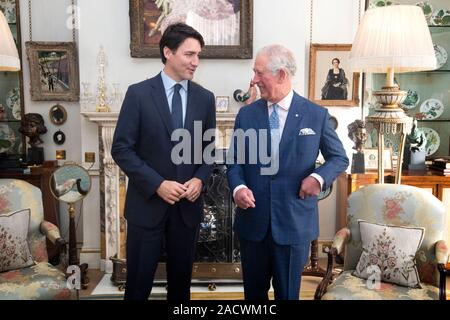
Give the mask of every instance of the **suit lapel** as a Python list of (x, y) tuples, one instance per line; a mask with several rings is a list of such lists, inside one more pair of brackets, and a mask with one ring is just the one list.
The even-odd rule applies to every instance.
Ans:
[(192, 86), (191, 81), (188, 81), (188, 88), (187, 101), (186, 114), (184, 124), (184, 128), (188, 130), (192, 133), (193, 133), (193, 123), (195, 118), (195, 114), (193, 114), (197, 111), (195, 106), (197, 105), (196, 100), (197, 95), (195, 93), (195, 88)]
[(279, 148), (280, 152), (280, 157), (285, 149), (289, 147), (289, 142), (293, 137), (298, 135), (297, 131), (304, 112), (304, 108), (302, 108), (302, 102), (297, 94), (294, 91), (294, 95), (290, 106), (285, 124), (282, 135)]
[(172, 133), (173, 129), (172, 121), (168, 103), (167, 98), (163, 84), (162, 79), (160, 74), (159, 74), (152, 79), (151, 85), (153, 89), (151, 92), (157, 110), (165, 126), (170, 137)]

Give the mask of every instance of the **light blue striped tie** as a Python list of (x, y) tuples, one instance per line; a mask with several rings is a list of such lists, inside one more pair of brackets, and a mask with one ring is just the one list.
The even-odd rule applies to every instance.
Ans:
[(271, 137), (271, 155), (273, 158), (276, 154), (277, 155), (281, 138), (280, 125), (280, 121), (278, 111), (278, 107), (280, 107), (276, 104), (273, 104), (272, 107), (273, 109), (271, 114), (269, 118), (269, 122)]

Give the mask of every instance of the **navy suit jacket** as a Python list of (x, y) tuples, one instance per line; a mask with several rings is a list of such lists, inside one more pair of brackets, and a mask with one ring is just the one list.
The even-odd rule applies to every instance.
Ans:
[[(234, 154), (228, 157), (234, 157), (234, 164), (227, 164), (227, 175), (231, 192), (239, 185), (244, 184), (254, 193), (256, 207), (244, 210), (237, 207), (234, 226), (234, 230), (243, 238), (252, 241), (261, 241), (266, 235), (270, 224), (273, 237), (276, 243), (283, 245), (300, 244), (306, 244), (318, 237), (319, 231), (317, 197), (299, 198), (299, 192), (302, 180), (314, 172), (320, 175), (324, 180), (324, 189), (329, 187), (337, 176), (348, 167), (348, 159), (342, 144), (337, 135), (331, 126), (327, 109), (319, 106), (295, 93), (288, 113), (279, 148), (279, 171), (273, 175), (261, 175), (261, 168), (268, 165), (262, 165), (259, 156), (256, 164), (251, 164), (247, 156), (244, 164), (238, 164), (236, 160), (239, 151), (235, 138), (231, 141)], [(262, 99), (240, 109), (235, 121), (235, 129), (265, 129), (270, 133), (267, 101)], [(317, 169), (315, 163), (320, 150), (326, 161)], [(300, 129), (311, 129), (316, 133), (309, 135), (299, 135)], [(245, 144), (245, 154), (248, 156), (250, 146), (248, 139)], [(262, 143), (262, 147), (270, 150), (270, 135), (266, 144)], [(258, 135), (258, 147), (261, 139)]]
[[(171, 159), (171, 150), (178, 142), (171, 142), (171, 135), (173, 130), (168, 102), (160, 73), (155, 77), (130, 86), (127, 91), (120, 113), (114, 135), (111, 153), (114, 160), (129, 178), (125, 207), (125, 216), (128, 222), (135, 225), (150, 228), (159, 224), (165, 215), (169, 205), (157, 195), (156, 190), (164, 180), (172, 180), (183, 183), (194, 177), (200, 178), (205, 185), (213, 167), (203, 162), (199, 164), (194, 163), (194, 152), (202, 152), (209, 142), (202, 142), (202, 150), (193, 149), (194, 140), (203, 138), (199, 136), (194, 137), (194, 121), (201, 121), (202, 127), (202, 135), (207, 129), (215, 128), (215, 99), (213, 93), (190, 81), (188, 83), (187, 107), (184, 128), (190, 132), (192, 138), (191, 148), (192, 152), (191, 164), (183, 164), (176, 166)], [(193, 203), (184, 198), (179, 202), (184, 222), (190, 227), (196, 226), (202, 220), (202, 196)], [(196, 159), (203, 159), (202, 155), (198, 154)]]

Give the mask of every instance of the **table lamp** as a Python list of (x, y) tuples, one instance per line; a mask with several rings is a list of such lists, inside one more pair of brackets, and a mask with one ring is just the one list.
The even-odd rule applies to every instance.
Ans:
[(383, 160), (384, 140), (384, 135), (388, 133), (400, 134), (399, 154), (397, 161), (397, 170), (394, 183), (400, 184), (404, 148), (405, 144), (405, 135), (410, 132), (412, 124), (412, 118), (406, 115), (404, 111), (399, 105), (405, 100), (407, 92), (400, 90), (399, 86), (394, 83), (394, 73), (431, 70), (436, 69), (436, 59), (430, 32), (425, 17), (421, 8), (417, 6), (407, 5), (395, 5), (371, 9), (366, 12), (359, 27), (353, 43), (349, 58), (350, 69), (357, 72), (387, 73), (386, 84), (380, 91), (374, 91), (373, 95), (381, 106), (377, 108), (374, 114), (366, 117), (367, 124), (378, 132), (378, 183), (384, 183), (384, 164)]
[(7, 21), (2, 11), (0, 11), (0, 64), (0, 71), (20, 71), (20, 62), (16, 45), (13, 38), (12, 34)]

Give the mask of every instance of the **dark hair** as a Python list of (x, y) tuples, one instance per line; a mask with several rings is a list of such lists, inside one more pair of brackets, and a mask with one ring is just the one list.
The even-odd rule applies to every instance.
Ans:
[(340, 64), (340, 60), (338, 58), (334, 58), (333, 60), (332, 58), (332, 63), (335, 61), (339, 62), (337, 63)]
[(163, 51), (164, 47), (168, 48), (172, 51), (176, 51), (183, 42), (188, 38), (193, 38), (199, 41), (202, 48), (204, 47), (204, 41), (202, 35), (197, 31), (193, 28), (184, 23), (177, 23), (167, 27), (163, 34), (161, 39), (159, 43), (161, 57), (163, 64), (166, 64), (166, 59)]

